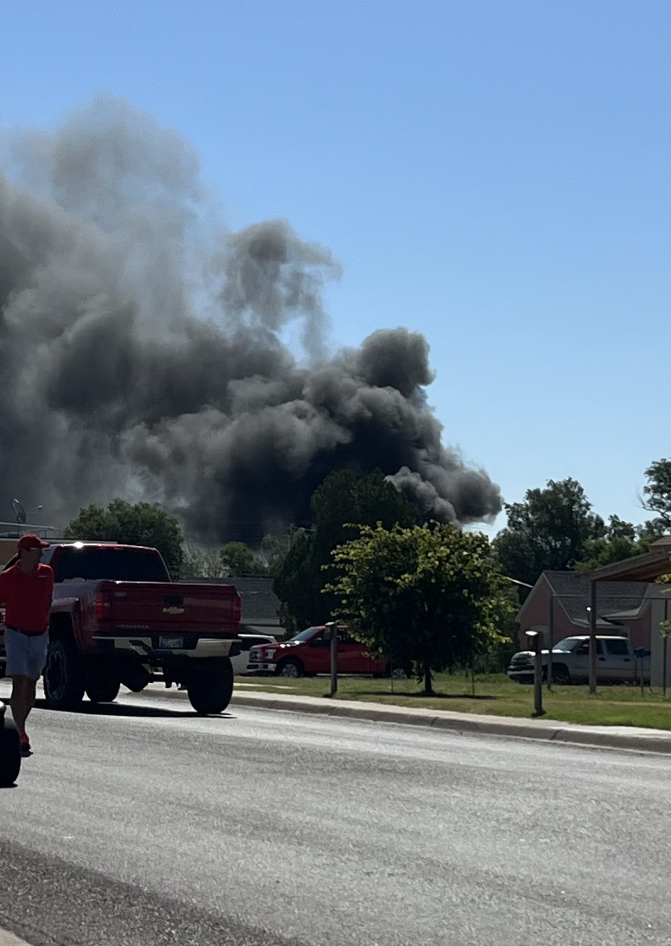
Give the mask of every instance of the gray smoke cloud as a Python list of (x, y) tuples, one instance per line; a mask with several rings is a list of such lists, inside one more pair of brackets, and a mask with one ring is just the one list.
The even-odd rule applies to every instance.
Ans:
[[(0, 454), (5, 510), (17, 494), (29, 510), (42, 503), (51, 521), (64, 525), (83, 505), (121, 497), (161, 502), (181, 519), (188, 534), (207, 543), (242, 538), (257, 542), (265, 532), (308, 520), (310, 494), (331, 470), (345, 468), (365, 472), (378, 468), (429, 516), (460, 523), (489, 520), (501, 510), (500, 492), (484, 471), (467, 468), (458, 454), (442, 444), (442, 426), (427, 405), (425, 388), (433, 381), (426, 339), (403, 328), (374, 332), (359, 348), (328, 355), (329, 320), (321, 297), (325, 280), (339, 276), (339, 266), (325, 247), (303, 241), (285, 221), (270, 220), (231, 234), (218, 225), (213, 198), (201, 181), (197, 157), (183, 139), (122, 101), (104, 96), (70, 116), (54, 133), (15, 133), (5, 138), (7, 173), (0, 175)], [(287, 344), (287, 332), (300, 335), (301, 351), (294, 355)]]

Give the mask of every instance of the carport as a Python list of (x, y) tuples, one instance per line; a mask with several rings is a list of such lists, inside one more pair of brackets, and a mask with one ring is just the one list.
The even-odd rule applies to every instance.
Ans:
[[(665, 575), (671, 574), (671, 536), (665, 536), (652, 543), (649, 551), (600, 568), (587, 574), (590, 584), (590, 643), (589, 666), (589, 693), (596, 693), (597, 649), (596, 643), (597, 631), (597, 582), (602, 581), (631, 581), (652, 582)], [(668, 601), (664, 599), (664, 620), (668, 617)], [(671, 595), (671, 584), (664, 590)]]

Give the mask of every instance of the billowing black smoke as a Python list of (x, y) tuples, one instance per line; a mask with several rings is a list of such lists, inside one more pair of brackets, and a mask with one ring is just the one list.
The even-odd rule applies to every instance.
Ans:
[[(330, 470), (345, 467), (364, 472), (378, 467), (425, 510), (443, 521), (469, 522), (489, 519), (501, 509), (499, 490), (482, 470), (467, 470), (457, 454), (441, 445), (441, 425), (426, 405), (425, 388), (432, 380), (425, 338), (402, 328), (375, 332), (357, 349), (326, 355), (328, 320), (320, 298), (324, 280), (338, 274), (338, 266), (324, 247), (303, 242), (284, 221), (267, 221), (230, 235), (217, 226), (211, 199), (200, 181), (197, 160), (184, 141), (120, 101), (102, 97), (70, 118), (55, 135), (15, 135), (7, 141), (8, 175), (0, 177), (0, 520), (15, 494), (30, 508), (43, 503), (51, 521), (62, 524), (88, 502), (106, 503), (116, 496), (161, 502), (180, 517), (188, 534), (207, 542), (241, 538), (257, 541), (265, 532), (307, 519), (310, 494)], [(293, 321), (300, 332), (300, 357), (293, 355), (285, 342)]]

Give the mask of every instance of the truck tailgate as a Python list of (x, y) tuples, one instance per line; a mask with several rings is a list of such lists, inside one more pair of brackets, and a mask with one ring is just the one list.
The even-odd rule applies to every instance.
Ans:
[(101, 629), (126, 626), (161, 631), (196, 631), (211, 635), (238, 634), (240, 615), (240, 598), (235, 587), (231, 585), (211, 585), (192, 583), (110, 582), (101, 582), (96, 595), (96, 613)]

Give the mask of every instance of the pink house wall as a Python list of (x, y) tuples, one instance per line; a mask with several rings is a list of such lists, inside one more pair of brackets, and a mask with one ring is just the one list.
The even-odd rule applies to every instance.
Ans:
[[(534, 627), (550, 628), (550, 589), (547, 582), (544, 578), (526, 601), (524, 613), (520, 622), (518, 641), (521, 649), (527, 649), (529, 643), (525, 632)], [(569, 636), (587, 634), (589, 630), (585, 627), (581, 628), (570, 621), (563, 608), (559, 597), (555, 596), (553, 608), (553, 644)], [(628, 629), (633, 648), (651, 649), (651, 631), (650, 627), (651, 611), (649, 606), (644, 608), (642, 615), (638, 619), (622, 622)], [(613, 627), (612, 634), (618, 634), (618, 628)], [(609, 633), (602, 629), (599, 629), (600, 634)]]
[[(528, 645), (526, 631), (534, 627), (550, 627), (550, 590), (547, 582), (545, 578), (527, 600), (523, 617), (520, 623), (519, 642), (521, 649), (526, 649)], [(575, 625), (569, 620), (557, 597), (555, 595), (553, 609), (553, 638), (552, 643), (554, 644), (566, 637), (574, 635), (579, 632)]]

